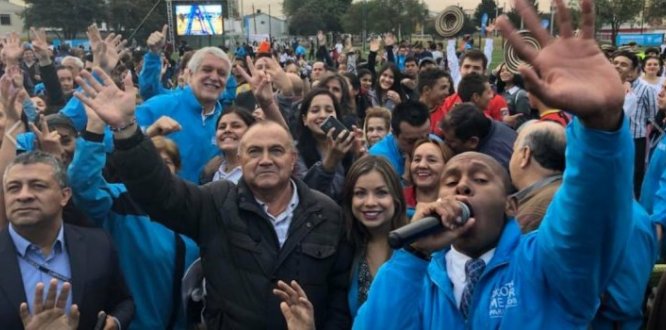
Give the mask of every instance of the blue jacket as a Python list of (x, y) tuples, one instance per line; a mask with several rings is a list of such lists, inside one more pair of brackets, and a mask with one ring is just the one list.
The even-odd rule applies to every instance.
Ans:
[(209, 160), (220, 152), (215, 142), (216, 123), (223, 109), (218, 101), (214, 113), (203, 118), (201, 105), (190, 87), (186, 87), (181, 91), (162, 95), (152, 98), (138, 107), (136, 111), (137, 120), (142, 129), (146, 129), (162, 116), (169, 116), (181, 125), (182, 130), (168, 135), (178, 146), (182, 160), (182, 164), (179, 176), (197, 184), (202, 169)]
[(600, 297), (608, 285), (624, 254), (632, 223), (632, 202), (633, 144), (626, 119), (618, 132), (604, 132), (587, 129), (576, 118), (567, 129), (567, 148), (566, 169), (561, 187), (554, 197), (538, 231), (523, 235), (514, 219), (507, 220), (494, 254), (477, 284), (471, 304), (469, 322), (465, 323), (456, 303), (451, 282), (447, 276), (445, 256), (447, 249), (434, 254), (430, 263), (402, 250), (395, 252), (392, 258), (382, 266), (371, 287), (368, 299), (359, 311), (354, 324), (354, 329), (585, 329), (593, 319), (600, 303)]
[[(145, 101), (155, 96), (179, 91), (183, 88), (165, 89), (161, 82), (161, 69), (162, 63), (160, 55), (149, 52), (148, 51), (144, 56), (143, 65), (138, 77), (139, 87), (139, 92), (141, 97)], [(225, 92), (220, 95), (220, 102), (226, 105), (232, 104), (235, 99), (236, 93), (237, 83), (234, 76), (230, 75), (227, 81)]]
[[(108, 184), (101, 175), (106, 159), (104, 144), (79, 138), (74, 159), (68, 170), (75, 203), (92, 220), (109, 232), (118, 251), (120, 265), (136, 305), (135, 317), (129, 329), (166, 329), (172, 308), (172, 290), (175, 261), (175, 233), (149, 218), (131, 199), (124, 184)], [(185, 244), (185, 270), (199, 255), (199, 248), (190, 238), (180, 235)], [(180, 328), (184, 328), (184, 309), (181, 308), (179, 319)]]
[(602, 304), (592, 324), (592, 329), (598, 330), (603, 329), (617, 329), (614, 325), (620, 325), (620, 329), (640, 329), (643, 322), (643, 315), (642, 311), (645, 289), (648, 285), (649, 278), (658, 255), (658, 242), (653, 223), (647, 213), (638, 202), (634, 201), (633, 206), (633, 220), (631, 233), (620, 266), (616, 269), (609, 285), (602, 299)]
[(666, 229), (666, 140), (662, 137), (653, 152), (651, 157), (643, 180), (640, 198), (640, 202), (650, 216), (652, 221), (660, 224)]

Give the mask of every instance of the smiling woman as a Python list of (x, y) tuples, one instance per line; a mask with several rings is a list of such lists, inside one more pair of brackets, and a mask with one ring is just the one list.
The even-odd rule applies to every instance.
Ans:
[(392, 251), (388, 244), (388, 232), (407, 223), (405, 215), (405, 201), (401, 192), (400, 180), (391, 166), (384, 158), (375, 156), (365, 156), (356, 161), (350, 169), (345, 181), (342, 200), (343, 213), (347, 230), (347, 234), (354, 247), (355, 255), (352, 267), (352, 280), (348, 297), (349, 305), (352, 315), (355, 316), (358, 309), (366, 299), (370, 285), (380, 266), (390, 258)]
[(415, 210), (416, 204), (420, 202), (432, 202), (436, 201), (438, 197), (441, 177), (445, 164), (454, 154), (452, 150), (442, 142), (434, 139), (423, 139), (416, 143), (410, 157), (411, 161), (408, 169), (409, 173), (408, 176), (411, 180), (412, 186), (404, 188), (404, 194), (407, 205), (407, 217), (411, 218)]
[(242, 108), (232, 106), (227, 108), (224, 114), (220, 116), (216, 125), (215, 141), (222, 154), (212, 159), (205, 167), (202, 174), (201, 183), (207, 183), (212, 181), (227, 180), (237, 184), (242, 175), (240, 159), (238, 153), (239, 144), (241, 139), (250, 126), (257, 122), (250, 112)]

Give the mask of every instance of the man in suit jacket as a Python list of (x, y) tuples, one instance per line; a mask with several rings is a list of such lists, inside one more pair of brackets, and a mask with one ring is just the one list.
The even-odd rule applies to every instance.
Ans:
[(19, 308), (22, 302), (27, 302), (29, 311), (33, 314), (34, 292), (37, 282), (46, 284), (53, 278), (58, 279), (58, 289), (66, 282), (71, 284), (72, 293), (66, 304), (66, 312), (75, 304), (80, 312), (79, 329), (93, 329), (100, 311), (108, 313), (104, 329), (127, 328), (133, 316), (134, 305), (119, 268), (116, 252), (107, 234), (99, 229), (89, 229), (63, 224), (62, 209), (71, 196), (71, 190), (67, 187), (66, 170), (56, 158), (43, 152), (31, 152), (19, 156), (8, 166), (3, 182), (6, 214), (10, 224), (8, 229), (0, 232), (0, 262), (3, 266), (0, 276), (0, 324), (7, 329), (23, 329)]

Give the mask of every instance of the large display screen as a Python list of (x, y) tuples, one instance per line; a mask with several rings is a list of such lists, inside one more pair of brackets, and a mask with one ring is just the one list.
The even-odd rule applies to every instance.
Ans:
[(176, 26), (176, 31), (177, 35), (219, 35), (223, 34), (223, 26), (222, 5), (218, 4), (189, 4), (187, 5), (179, 4), (175, 6)]

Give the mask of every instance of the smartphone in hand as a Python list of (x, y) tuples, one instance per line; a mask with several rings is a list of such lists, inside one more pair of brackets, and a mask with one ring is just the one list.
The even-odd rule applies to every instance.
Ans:
[[(335, 130), (333, 134), (333, 139), (337, 139), (340, 133), (341, 133), (346, 130), (347, 130), (347, 134), (349, 134), (347, 127), (336, 118), (332, 116), (330, 116), (324, 121), (320, 127), (325, 134), (329, 134), (328, 133), (331, 129), (335, 128)], [(346, 136), (346, 134), (344, 138), (348, 137)]]

